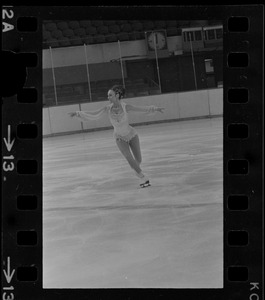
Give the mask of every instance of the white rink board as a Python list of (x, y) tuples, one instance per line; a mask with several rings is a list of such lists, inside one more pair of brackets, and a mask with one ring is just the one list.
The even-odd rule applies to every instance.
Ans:
[[(130, 98), (125, 98), (124, 102), (136, 105), (143, 106), (155, 105), (166, 108), (165, 109), (164, 113), (147, 114), (141, 113), (129, 113), (129, 119), (132, 124), (136, 124), (158, 122), (190, 118), (197, 118), (222, 115), (223, 109), (222, 89), (213, 89), (211, 90), (203, 90), (188, 92), (163, 94), (159, 95)], [(101, 101), (99, 102), (95, 102), (72, 105), (52, 107), (48, 109), (44, 107), (43, 120), (43, 135), (47, 136), (51, 135), (73, 133), (84, 130), (91, 130), (109, 127), (111, 128), (111, 124), (108, 118), (102, 118), (81, 123), (78, 119), (70, 118), (67, 113), (71, 111), (81, 110), (94, 111), (110, 103), (107, 101)], [(45, 124), (49, 121), (50, 125)]]
[(209, 99), (207, 94), (207, 90), (203, 90), (199, 91), (179, 93), (178, 96), (180, 114), (181, 118), (201, 117), (205, 116), (205, 117), (210, 115), (209, 108)]
[(214, 89), (212, 90), (208, 90), (210, 102), (210, 109), (211, 115), (222, 115), (223, 113), (223, 105), (224, 107), (223, 98), (223, 89)]
[(51, 129), (52, 133), (62, 133), (67, 132), (82, 130), (81, 123), (76, 119), (71, 118), (68, 114), (70, 112), (80, 110), (80, 106), (77, 104), (73, 105), (63, 106), (54, 107), (50, 107), (49, 109), (51, 124)]
[(51, 127), (51, 125), (49, 117), (49, 108), (43, 108), (43, 135), (48, 135), (52, 134)]

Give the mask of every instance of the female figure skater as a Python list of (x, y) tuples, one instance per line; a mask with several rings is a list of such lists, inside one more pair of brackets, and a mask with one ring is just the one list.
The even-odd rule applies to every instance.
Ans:
[(72, 117), (77, 117), (84, 121), (97, 119), (102, 116), (108, 114), (110, 121), (114, 128), (114, 136), (118, 147), (121, 152), (126, 159), (130, 166), (135, 172), (137, 176), (141, 180), (140, 187), (144, 188), (151, 185), (149, 180), (147, 176), (143, 174), (142, 170), (140, 166), (142, 159), (138, 134), (135, 129), (129, 125), (128, 118), (128, 112), (132, 111), (137, 112), (153, 113), (157, 111), (163, 112), (164, 108), (153, 106), (138, 107), (125, 103), (121, 100), (125, 94), (125, 90), (122, 86), (114, 85), (108, 92), (108, 99), (110, 102), (110, 104), (98, 110), (93, 112), (83, 111), (79, 111), (68, 113)]

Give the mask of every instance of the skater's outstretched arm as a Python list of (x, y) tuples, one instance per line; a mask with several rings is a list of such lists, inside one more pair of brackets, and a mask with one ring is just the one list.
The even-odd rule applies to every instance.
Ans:
[(107, 106), (104, 107), (98, 110), (94, 111), (79, 111), (67, 113), (72, 117), (77, 117), (81, 119), (81, 121), (96, 120), (103, 116), (107, 111)]
[(126, 104), (126, 108), (127, 112), (131, 111), (136, 112), (153, 113), (157, 112), (158, 111), (162, 113), (164, 112), (165, 108), (153, 106), (154, 105), (150, 106), (134, 106), (130, 104)]

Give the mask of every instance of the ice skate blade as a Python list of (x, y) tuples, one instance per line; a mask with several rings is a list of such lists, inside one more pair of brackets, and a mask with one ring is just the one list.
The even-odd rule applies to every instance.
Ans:
[(151, 186), (150, 182), (149, 181), (145, 181), (147, 182), (140, 184), (140, 188), (145, 188)]

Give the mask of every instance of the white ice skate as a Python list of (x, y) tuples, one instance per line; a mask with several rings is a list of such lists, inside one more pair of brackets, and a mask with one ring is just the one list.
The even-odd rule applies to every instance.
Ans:
[(145, 182), (140, 184), (140, 187), (143, 188), (151, 186), (150, 181), (148, 180), (146, 181)]

